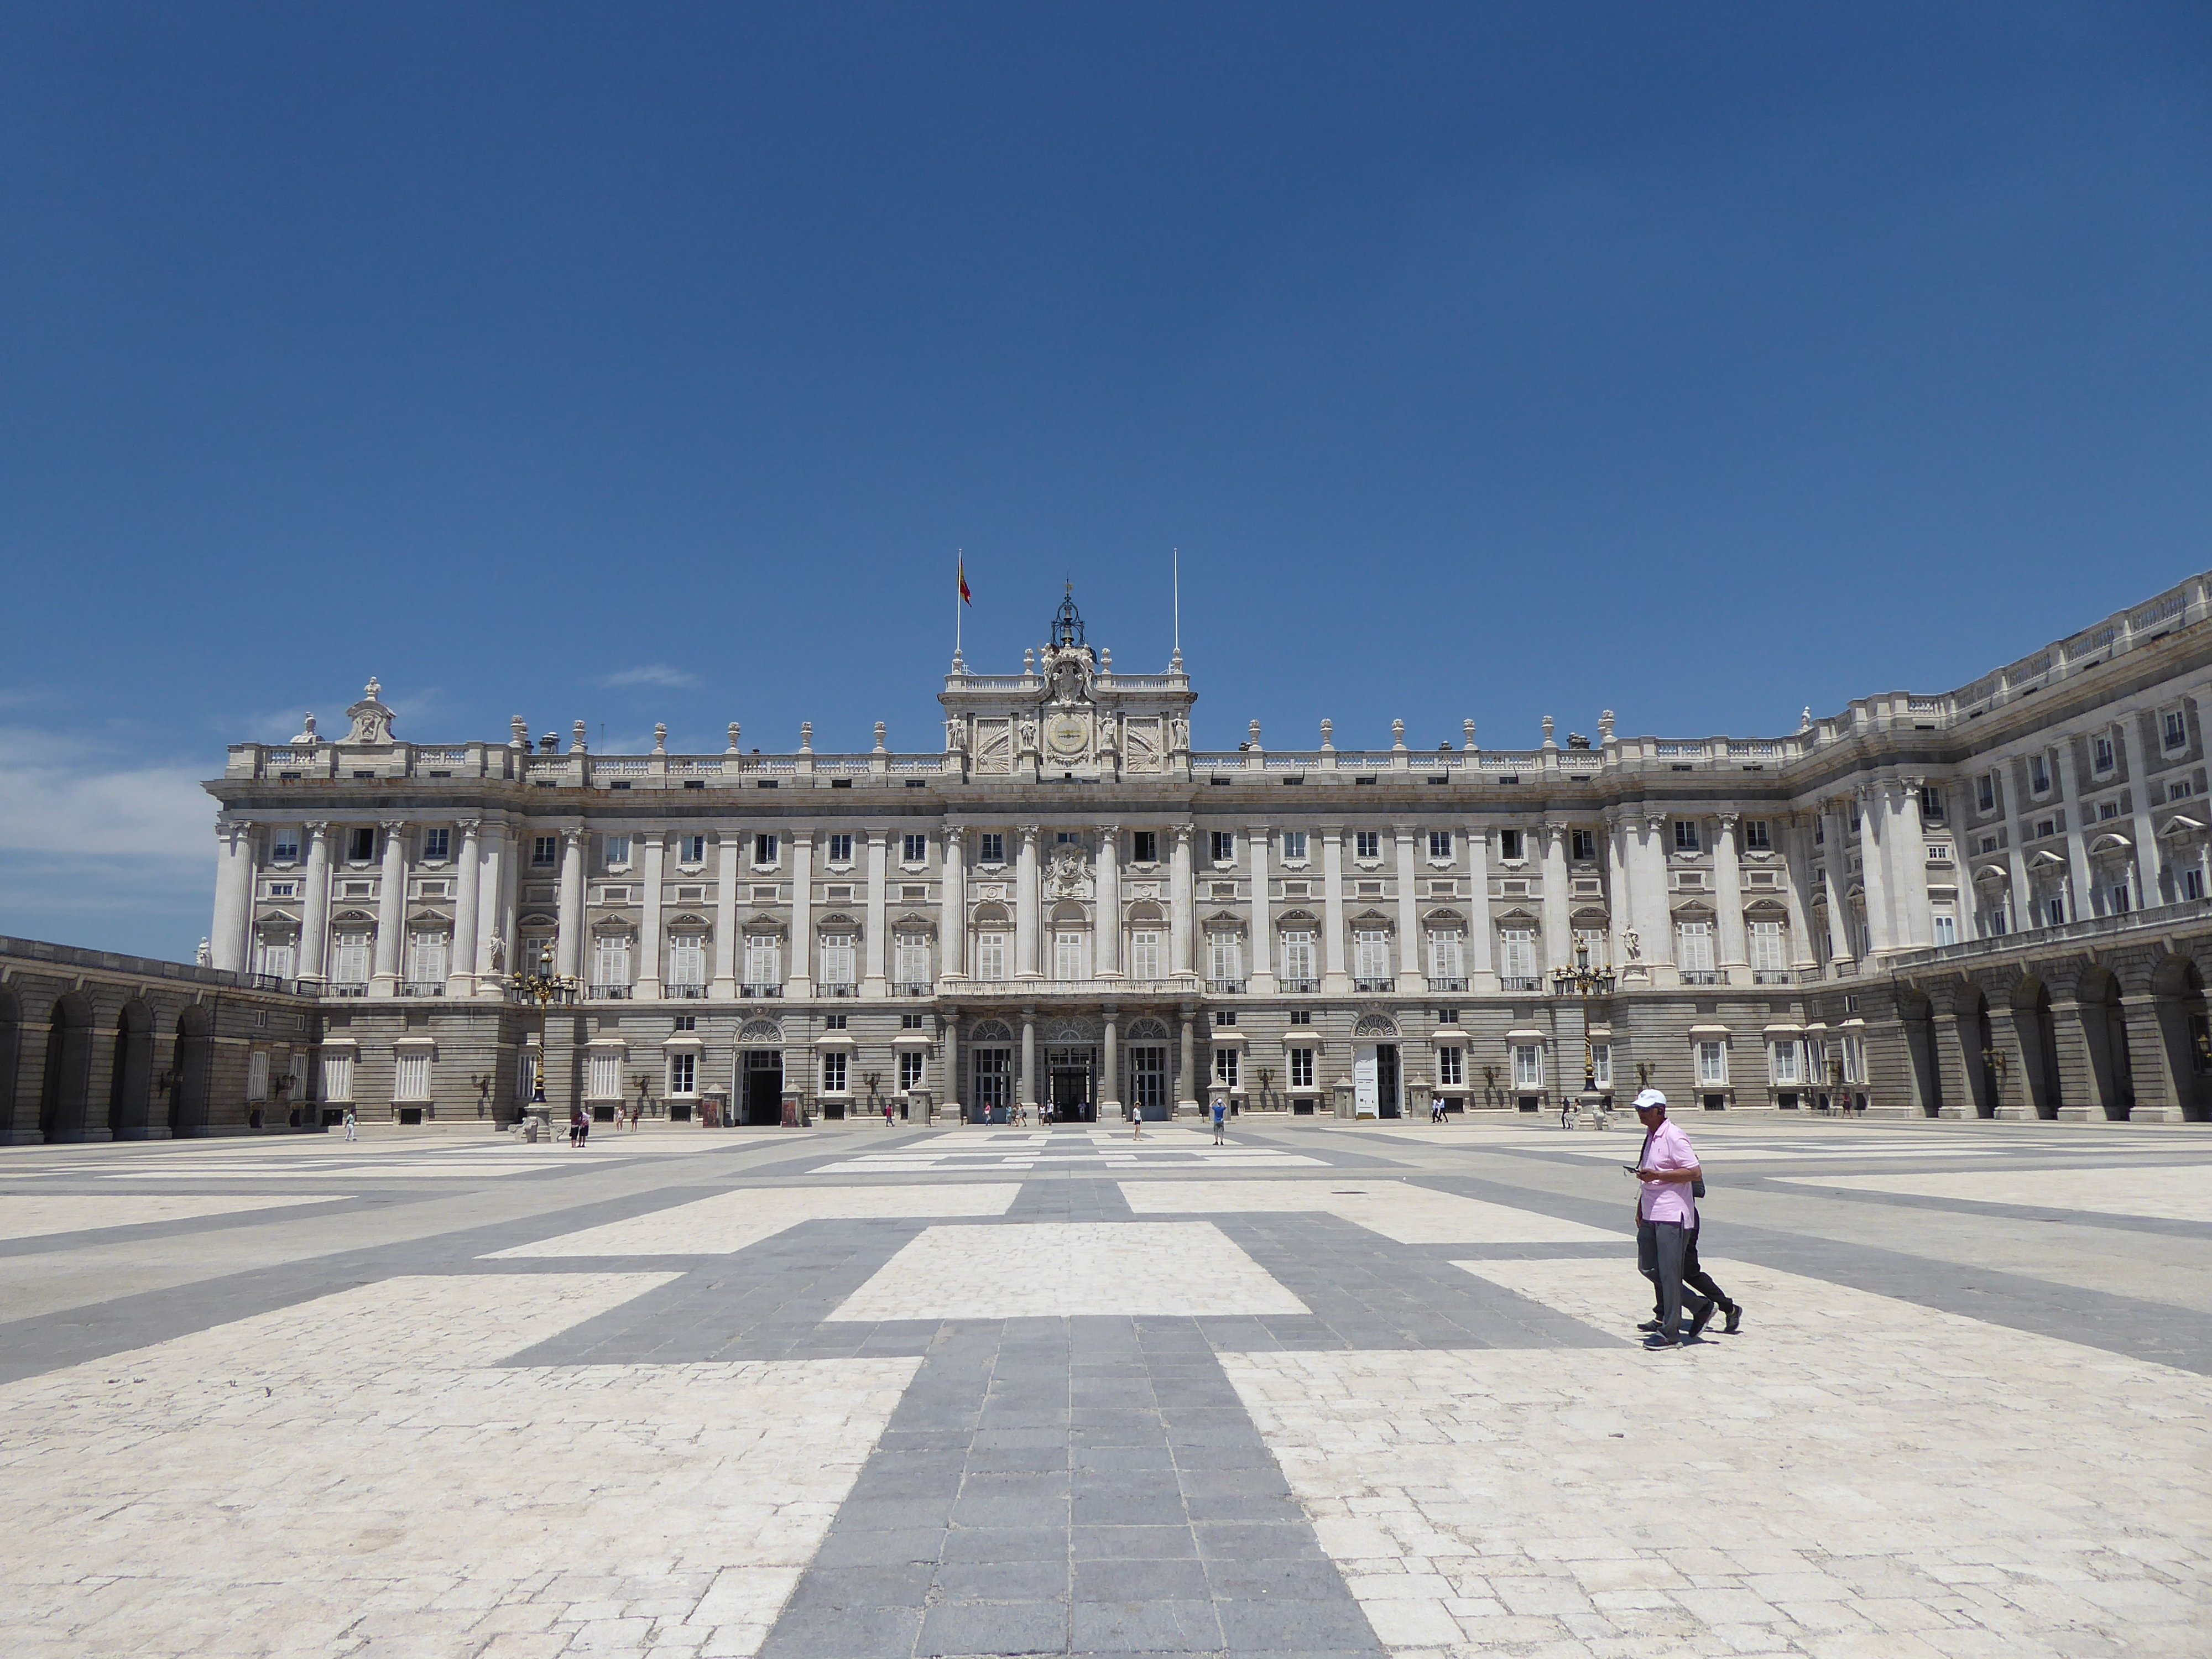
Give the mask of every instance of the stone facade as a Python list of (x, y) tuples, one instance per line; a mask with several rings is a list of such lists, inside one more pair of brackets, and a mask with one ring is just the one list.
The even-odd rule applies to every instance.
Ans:
[[(943, 687), (940, 752), (841, 754), (748, 750), (733, 721), (722, 753), (603, 756), (514, 720), (507, 742), (404, 742), (372, 680), (343, 738), (233, 746), (222, 779), (213, 966), (297, 981), (328, 1019), (315, 1100), (349, 1098), (367, 1115), (510, 1115), (542, 1067), (550, 1102), (696, 1101), (722, 1092), (746, 1121), (772, 1120), (787, 1091), (834, 1115), (889, 1099), (1164, 1113), (1221, 1091), (1245, 1107), (1389, 1115), (1441, 1097), (1453, 1108), (1540, 1109), (1583, 1087), (1631, 1091), (1642, 1077), (1702, 1107), (2156, 1118), (2208, 1114), (2203, 961), (2212, 943), (2203, 711), (2212, 684), (2212, 577), (2199, 577), (1955, 692), (1873, 696), (1778, 738), (1669, 739), (1555, 734), (1528, 750), (1460, 746), (1373, 750), (1267, 748), (1257, 721), (1235, 752), (1191, 750), (1192, 686), (1179, 652), (1164, 673), (1121, 674), (1066, 603), (1018, 675), (977, 675), (957, 655)], [(519, 968), (570, 982), (575, 1000), (541, 1012), (512, 997)], [(1609, 977), (1587, 998), (1557, 978), (1581, 966)]]

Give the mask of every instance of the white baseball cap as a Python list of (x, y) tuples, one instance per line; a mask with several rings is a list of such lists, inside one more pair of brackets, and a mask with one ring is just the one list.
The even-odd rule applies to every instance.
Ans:
[(1661, 1090), (1647, 1087), (1641, 1091), (1633, 1101), (1633, 1109), (1638, 1112), (1652, 1109), (1664, 1109), (1668, 1104), (1666, 1097)]

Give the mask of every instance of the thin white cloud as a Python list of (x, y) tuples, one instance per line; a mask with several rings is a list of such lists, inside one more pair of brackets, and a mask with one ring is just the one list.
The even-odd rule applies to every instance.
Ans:
[(696, 687), (701, 682), (696, 675), (665, 664), (653, 664), (630, 668), (603, 678), (599, 684), (608, 688), (645, 686), (672, 688)]
[(135, 763), (94, 742), (33, 731), (0, 727), (0, 850), (73, 855), (175, 856), (211, 848), (216, 802), (202, 788), (199, 773), (185, 766)]

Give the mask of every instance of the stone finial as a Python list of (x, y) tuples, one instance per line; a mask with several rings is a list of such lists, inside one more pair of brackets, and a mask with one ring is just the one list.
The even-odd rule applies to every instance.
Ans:
[(540, 753), (550, 754), (559, 752), (559, 739), (556, 732), (549, 732), (543, 734), (539, 741)]
[(587, 752), (587, 723), (580, 719), (573, 722), (570, 749), (571, 752), (580, 753)]
[(527, 751), (531, 745), (528, 720), (525, 718), (518, 715), (510, 720), (510, 747)]
[(1599, 740), (1601, 744), (1611, 742), (1613, 738), (1615, 727), (1615, 713), (1608, 708), (1601, 711), (1598, 724)]
[(1395, 719), (1392, 722), (1393, 744), (1394, 751), (1404, 750), (1407, 746), (1405, 741), (1405, 721), (1401, 719)]
[(1261, 750), (1261, 726), (1260, 721), (1255, 719), (1249, 721), (1248, 731), (1249, 747), (1251, 750), (1256, 752)]
[(198, 966), (204, 968), (212, 966), (211, 940), (204, 935), (197, 948), (195, 960)]
[(1033, 648), (1025, 648), (1024, 654), (1024, 672), (1025, 677), (1034, 675), (1036, 653)]
[(1112, 656), (1110, 648), (1102, 648), (1100, 653), (1100, 665), (1098, 672), (1101, 677), (1111, 676), (1112, 669)]
[(1803, 707), (1801, 715), (1800, 732), (1811, 731), (1813, 725), (1813, 719), (1809, 705)]
[(736, 754), (740, 752), (741, 724), (732, 720), (726, 726), (727, 743), (726, 753)]
[(800, 752), (811, 754), (813, 745), (813, 728), (811, 721), (803, 721), (800, 729)]
[(887, 723), (878, 720), (873, 724), (874, 753), (882, 754), (887, 752)]
[(1333, 720), (1324, 718), (1321, 722), (1321, 748), (1323, 752), (1330, 752), (1334, 750), (1333, 738)]
[(668, 728), (665, 724), (657, 722), (653, 727), (654, 741), (653, 752), (656, 755), (665, 755)]
[(1169, 671), (1170, 674), (1182, 675), (1185, 671), (1185, 665), (1178, 645), (1172, 652)]
[(1472, 752), (1477, 750), (1476, 734), (1477, 727), (1475, 720), (1471, 718), (1462, 720), (1463, 748), (1466, 751)]
[(1549, 749), (1557, 747), (1554, 736), (1555, 729), (1555, 720), (1553, 715), (1547, 714), (1542, 717), (1541, 726), (1543, 737), (1543, 747)]

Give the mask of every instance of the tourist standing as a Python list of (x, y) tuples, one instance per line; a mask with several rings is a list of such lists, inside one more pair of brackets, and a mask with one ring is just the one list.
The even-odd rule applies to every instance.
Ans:
[(354, 1141), (357, 1139), (357, 1128), (356, 1117), (354, 1107), (350, 1103), (344, 1108), (343, 1116), (344, 1140)]
[(1225, 1127), (1228, 1107), (1225, 1097), (1217, 1096), (1212, 1104), (1212, 1115), (1214, 1134), (1213, 1145), (1225, 1146)]

